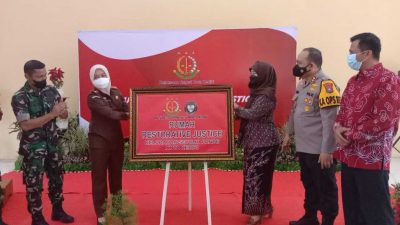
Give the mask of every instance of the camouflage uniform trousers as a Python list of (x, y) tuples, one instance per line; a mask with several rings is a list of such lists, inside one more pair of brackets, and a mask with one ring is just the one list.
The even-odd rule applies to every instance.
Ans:
[(61, 204), (64, 199), (62, 190), (64, 169), (63, 168), (62, 155), (60, 151), (55, 151), (51, 152), (44, 149), (37, 149), (30, 152), (28, 156), (23, 158), (22, 166), (23, 174), (23, 181), (26, 187), (26, 196), (28, 204), (28, 211), (34, 216), (42, 213), (42, 203), (43, 181), (43, 176), (45, 171), (48, 178), (48, 195), (53, 205), (57, 204)]

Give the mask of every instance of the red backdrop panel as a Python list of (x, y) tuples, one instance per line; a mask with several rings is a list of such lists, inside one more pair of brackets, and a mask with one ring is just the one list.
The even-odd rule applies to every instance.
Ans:
[[(277, 108), (275, 114), (275, 120), (279, 126), (287, 121), (291, 105), (291, 99), (294, 93), (295, 79), (292, 75), (291, 69), (295, 63), (296, 51), (296, 42), (292, 36), (278, 30), (263, 28), (261, 29), (232, 29), (212, 30), (199, 38), (176, 48), (162, 53), (146, 57), (127, 60), (121, 60), (109, 58), (96, 52), (79, 40), (79, 68), (80, 90), (80, 114), (85, 120), (90, 121), (90, 112), (88, 108), (86, 99), (88, 94), (93, 88), (89, 78), (89, 70), (93, 64), (104, 64), (109, 70), (113, 86), (119, 87), (124, 95), (128, 97), (130, 88), (150, 86), (179, 85), (225, 84), (232, 85), (236, 103), (245, 104), (245, 97), (250, 94), (247, 86), (249, 78), (249, 67), (257, 60), (267, 61), (275, 67), (278, 76), (277, 93)], [(123, 122), (124, 136), (129, 136), (129, 123)], [(179, 71), (188, 72), (187, 76), (179, 76)], [(214, 99), (211, 98), (207, 100), (209, 104), (213, 104)], [(189, 72), (195, 67), (196, 73)]]

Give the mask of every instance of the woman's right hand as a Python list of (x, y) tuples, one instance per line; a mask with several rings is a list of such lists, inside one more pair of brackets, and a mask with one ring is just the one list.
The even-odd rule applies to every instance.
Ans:
[(122, 119), (123, 120), (128, 120), (130, 117), (130, 112), (123, 112)]

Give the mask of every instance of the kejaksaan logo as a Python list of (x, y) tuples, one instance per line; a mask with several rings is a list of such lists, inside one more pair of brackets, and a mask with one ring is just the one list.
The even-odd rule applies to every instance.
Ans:
[(181, 111), (180, 108), (179, 104), (176, 100), (172, 99), (167, 99), (164, 110), (163, 110), (167, 116), (176, 116)]
[(198, 65), (196, 60), (193, 55), (195, 54), (194, 53), (193, 51), (191, 55), (187, 52), (182, 53), (178, 52), (179, 53), (177, 54), (181, 56), (177, 59), (176, 70), (172, 70), (179, 78), (184, 79), (191, 79), (195, 77), (195, 76), (201, 71), (197, 69)]

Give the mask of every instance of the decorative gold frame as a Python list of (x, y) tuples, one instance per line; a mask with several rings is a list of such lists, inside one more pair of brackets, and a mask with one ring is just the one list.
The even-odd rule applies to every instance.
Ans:
[[(129, 146), (131, 155), (130, 158), (131, 161), (212, 161), (233, 160), (235, 159), (234, 142), (234, 131), (233, 96), (233, 91), (231, 86), (219, 85), (214, 85), (212, 86), (186, 87), (155, 87), (133, 88), (130, 91), (130, 138)], [(137, 147), (135, 142), (137, 130), (136, 126), (138, 117), (137, 115), (138, 109), (137, 101), (138, 95), (149, 94), (159, 94), (180, 93), (198, 93), (200, 92), (221, 92), (226, 93), (227, 109), (227, 113), (226, 117), (228, 126), (228, 144), (226, 154), (200, 153), (196, 154), (192, 153), (184, 154), (185, 153), (180, 154), (176, 153), (172, 154), (151, 154), (145, 155), (141, 154), (137, 155)], [(212, 110), (218, 110), (217, 108)]]

